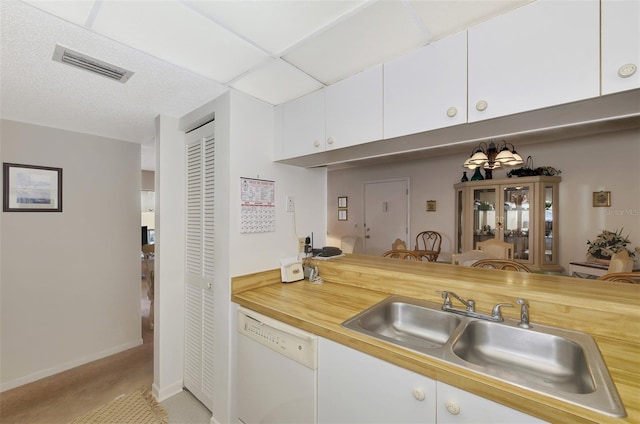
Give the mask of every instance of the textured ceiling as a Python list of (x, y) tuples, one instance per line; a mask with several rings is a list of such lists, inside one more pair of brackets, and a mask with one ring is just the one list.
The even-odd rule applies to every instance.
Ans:
[[(154, 118), (160, 114), (180, 117), (223, 93), (231, 87), (274, 105), (294, 99), (529, 2), (532, 0), (469, 0), (291, 1), (273, 0), (251, 1), (179, 1), (173, 0), (119, 1), (113, 0), (35, 1), (1, 0), (0, 113), (2, 118), (94, 134), (143, 144), (143, 152), (153, 152)], [(122, 84), (51, 60), (56, 43), (135, 72), (130, 81)], [(142, 169), (153, 169), (153, 163), (146, 163)]]

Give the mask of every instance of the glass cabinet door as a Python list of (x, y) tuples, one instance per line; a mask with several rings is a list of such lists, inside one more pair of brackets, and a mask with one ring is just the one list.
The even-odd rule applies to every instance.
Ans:
[(514, 259), (524, 260), (528, 260), (530, 255), (529, 244), (530, 216), (530, 209), (531, 191), (529, 186), (508, 186), (503, 189), (504, 197), (504, 212), (501, 218), (501, 222), (503, 229), (504, 241), (510, 243), (514, 243)]
[(554, 231), (554, 214), (555, 216), (554, 205), (555, 201), (554, 196), (554, 186), (545, 186), (544, 191), (544, 262), (548, 264), (556, 263), (554, 258), (555, 254)]
[(497, 237), (496, 232), (497, 223), (496, 216), (496, 205), (497, 201), (496, 192), (496, 188), (482, 188), (474, 189), (473, 194), (474, 203), (473, 216), (473, 249), (477, 249), (477, 243), (483, 241)]

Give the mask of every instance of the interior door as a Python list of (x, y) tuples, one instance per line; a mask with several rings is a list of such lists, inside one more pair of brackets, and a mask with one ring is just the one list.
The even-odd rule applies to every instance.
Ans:
[(409, 179), (393, 180), (370, 182), (364, 183), (365, 225), (364, 246), (365, 254), (378, 256), (390, 249), (393, 242), (397, 239), (405, 240), (408, 250), (412, 248), (408, 239), (409, 229), (409, 212), (408, 197)]
[(213, 326), (215, 278), (214, 220), (215, 143), (213, 122), (186, 134), (186, 209), (185, 306), (185, 333), (184, 386), (210, 410), (213, 410), (213, 388), (215, 381), (213, 369), (214, 353)]

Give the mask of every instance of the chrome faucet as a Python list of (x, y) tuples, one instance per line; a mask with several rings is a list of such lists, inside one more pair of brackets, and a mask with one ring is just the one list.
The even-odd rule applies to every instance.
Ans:
[(471, 312), (475, 312), (475, 301), (470, 299), (466, 300), (459, 296), (453, 292), (446, 291), (442, 291), (441, 294), (444, 301), (443, 309), (446, 307), (451, 309), (451, 301), (449, 298), (450, 295), (465, 305), (466, 311)]
[[(513, 306), (512, 304), (504, 303), (500, 303), (494, 306), (491, 316), (478, 313), (475, 310), (475, 301), (470, 299), (466, 300), (452, 292), (446, 291), (438, 291), (444, 300), (442, 308), (443, 311), (451, 312), (457, 314), (485, 320), (501, 322), (504, 320), (502, 316), (500, 308), (504, 306)], [(466, 310), (452, 308), (450, 296), (456, 299), (466, 306)]]
[(518, 325), (519, 327), (527, 329), (532, 327), (531, 326), (529, 320), (529, 305), (527, 301), (525, 299), (519, 298), (517, 301), (518, 304), (521, 305), (521, 319), (519, 324)]

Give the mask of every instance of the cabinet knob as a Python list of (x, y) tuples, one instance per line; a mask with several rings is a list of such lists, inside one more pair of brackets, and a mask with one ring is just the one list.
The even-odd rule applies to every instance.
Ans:
[(627, 78), (633, 75), (634, 75), (637, 70), (637, 66), (635, 64), (629, 63), (620, 67), (618, 71), (618, 75), (622, 78)]
[(487, 109), (488, 105), (487, 101), (483, 100), (481, 100), (476, 103), (476, 109), (479, 111), (483, 111)]
[(458, 415), (460, 412), (460, 408), (458, 404), (455, 402), (450, 400), (445, 403), (445, 406), (448, 412), (453, 415)]
[(419, 401), (424, 401), (426, 397), (424, 390), (420, 388), (414, 388), (412, 392), (415, 399)]
[(448, 117), (453, 117), (457, 115), (457, 108), (453, 106), (447, 109), (447, 113), (446, 111)]
[(318, 147), (320, 146), (320, 142), (317, 140), (315, 140), (313, 144), (315, 146), (313, 147)]
[(327, 140), (328, 145), (329, 144), (333, 144), (334, 142), (333, 138), (331, 137), (330, 136)]

